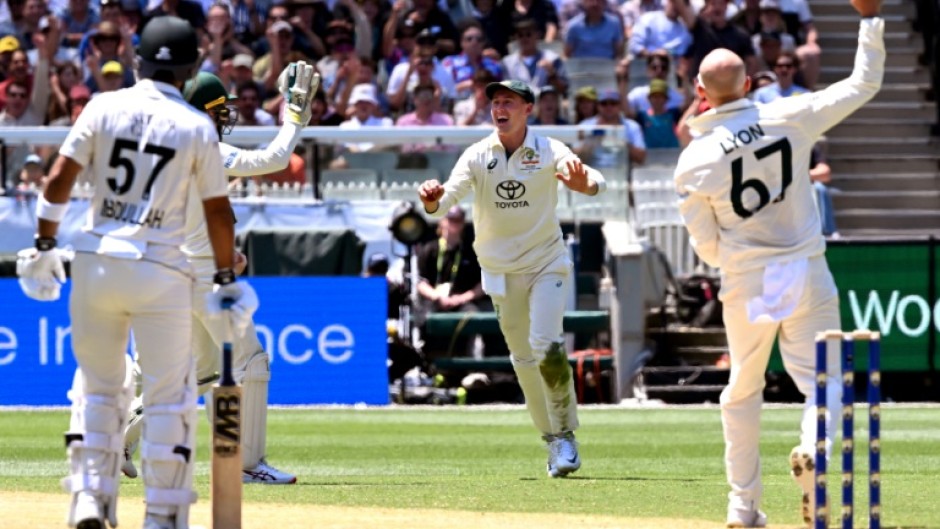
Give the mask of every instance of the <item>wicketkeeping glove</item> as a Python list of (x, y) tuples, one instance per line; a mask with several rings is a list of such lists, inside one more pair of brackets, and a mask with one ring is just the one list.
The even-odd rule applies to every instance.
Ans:
[(304, 126), (309, 122), (311, 114), (311, 105), (320, 83), (320, 75), (314, 71), (313, 65), (308, 65), (303, 60), (286, 66), (279, 76), (278, 81), (279, 90), (287, 103), (285, 111), (287, 121)]
[[(206, 294), (206, 311), (209, 318), (214, 319), (221, 318), (226, 315), (230, 315), (232, 327), (239, 336), (243, 336), (250, 324), (254, 313), (258, 309), (259, 302), (255, 291), (246, 281), (235, 281), (234, 271), (229, 270), (216, 273), (212, 292)], [(227, 307), (222, 303), (226, 300), (230, 301), (231, 305)]]
[(46, 251), (39, 251), (35, 248), (28, 248), (18, 252), (16, 269), (19, 284), (25, 295), (33, 299), (41, 301), (54, 301), (59, 299), (61, 286), (66, 280), (63, 262), (72, 260), (74, 253), (57, 247)]

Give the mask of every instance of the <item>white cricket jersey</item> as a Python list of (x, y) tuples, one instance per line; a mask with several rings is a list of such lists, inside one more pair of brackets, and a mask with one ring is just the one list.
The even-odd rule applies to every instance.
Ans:
[[(265, 149), (253, 150), (242, 149), (223, 142), (219, 143), (218, 149), (224, 170), (225, 175), (229, 177), (241, 177), (263, 175), (278, 171), (287, 167), (291, 156), (300, 138), (301, 126), (290, 122), (285, 122), (276, 137)], [(183, 247), (184, 253), (190, 258), (212, 258), (214, 254), (208, 235), (201, 198), (193, 193), (189, 197), (186, 229), (186, 241)]]
[(171, 85), (144, 79), (130, 88), (101, 94), (90, 102), (72, 128), (58, 152), (90, 170), (95, 190), (84, 231), (100, 236), (179, 247), (183, 244), (187, 200), (191, 191), (204, 199), (226, 195), (226, 183), (218, 153), (218, 135), (207, 115), (194, 109), (183, 100), (179, 90)]
[[(523, 143), (509, 158), (496, 132), (469, 147), (460, 158), (444, 186), (445, 192), (433, 217), (440, 217), (472, 191), (474, 195), (473, 217), (475, 232), (474, 248), (482, 268), (490, 273), (528, 273), (540, 270), (566, 252), (556, 211), (558, 200), (558, 182), (556, 172), (567, 173), (566, 162), (579, 159), (566, 145), (557, 140), (537, 135), (528, 129)], [(586, 166), (590, 179), (598, 184), (598, 194), (606, 189), (604, 178), (598, 171)]]
[(771, 263), (820, 255), (825, 252), (825, 240), (822, 234), (809, 173), (810, 156), (813, 145), (829, 129), (843, 120), (875, 95), (881, 86), (885, 56), (882, 18), (862, 19), (854, 69), (850, 77), (819, 92), (781, 99), (765, 105), (741, 99), (708, 111), (689, 121), (694, 139), (681, 154), (675, 173), (675, 181), (680, 200), (680, 212), (689, 230), (695, 252), (709, 265), (720, 267), (723, 272), (740, 272), (763, 267)]

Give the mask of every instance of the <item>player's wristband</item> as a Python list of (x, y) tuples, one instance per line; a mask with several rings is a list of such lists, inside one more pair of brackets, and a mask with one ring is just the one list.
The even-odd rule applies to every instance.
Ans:
[(53, 222), (61, 222), (65, 215), (68, 208), (68, 202), (60, 204), (54, 204), (48, 201), (43, 194), (40, 194), (37, 201), (36, 212), (37, 218)]
[(46, 237), (36, 236), (35, 241), (35, 247), (37, 251), (43, 252), (52, 250), (57, 247), (57, 242), (56, 238), (52, 237)]
[(224, 286), (236, 282), (236, 275), (233, 269), (229, 268), (224, 268), (226, 269), (221, 269), (216, 272), (213, 277), (213, 282), (218, 285)]

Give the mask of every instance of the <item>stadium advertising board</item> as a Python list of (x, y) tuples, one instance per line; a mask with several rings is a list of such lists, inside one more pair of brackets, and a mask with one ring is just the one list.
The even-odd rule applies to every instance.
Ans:
[[(250, 279), (261, 301), (255, 320), (260, 341), (270, 355), (272, 375), (269, 402), (273, 404), (388, 404), (386, 325), (386, 288), (384, 278), (330, 277), (258, 277)], [(62, 298), (55, 302), (37, 302), (24, 297), (15, 279), (0, 279), (0, 390), (0, 405), (67, 405), (66, 392), (70, 386), (76, 365), (72, 354), (68, 308), (69, 282), (63, 290)]]

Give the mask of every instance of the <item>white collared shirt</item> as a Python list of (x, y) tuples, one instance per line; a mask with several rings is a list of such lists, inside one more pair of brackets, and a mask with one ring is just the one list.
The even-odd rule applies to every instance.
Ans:
[[(433, 217), (441, 217), (469, 193), (474, 192), (473, 218), (475, 231), (474, 247), (482, 268), (489, 273), (527, 273), (540, 270), (566, 252), (556, 211), (558, 200), (558, 182), (556, 172), (567, 173), (566, 162), (579, 159), (566, 145), (557, 140), (534, 134), (530, 127), (522, 145), (508, 157), (496, 131), (467, 148), (456, 164), (444, 186), (445, 192)], [(605, 180), (599, 172), (587, 166), (589, 179), (597, 183), (599, 194), (606, 189)]]

